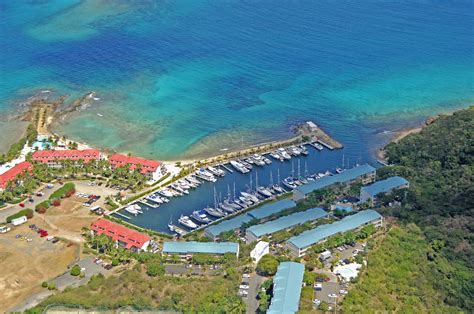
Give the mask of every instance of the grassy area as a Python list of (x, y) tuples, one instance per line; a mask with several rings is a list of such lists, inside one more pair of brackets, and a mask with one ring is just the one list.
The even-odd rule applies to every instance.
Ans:
[(427, 259), (427, 254), (430, 249), (420, 229), (416, 225), (412, 224), (404, 228), (396, 226), (389, 231), (385, 238), (379, 238), (380, 243), (376, 244), (376, 249), (369, 253), (368, 260), (368, 266), (362, 273), (359, 280), (351, 289), (342, 304), (343, 310), (348, 313), (359, 312), (383, 312), (418, 313), (437, 312), (442, 313), (457, 312), (443, 303), (440, 293), (435, 289), (433, 280), (435, 276), (431, 263)]
[(194, 313), (245, 313), (245, 306), (237, 295), (238, 287), (238, 281), (222, 277), (187, 277), (182, 278), (167, 276), (149, 277), (138, 264), (133, 270), (126, 271), (118, 276), (113, 276), (107, 279), (101, 276), (96, 276), (86, 285), (78, 288), (68, 289), (49, 298), (33, 309), (28, 313), (39, 313), (50, 304), (78, 305), (88, 308), (94, 308), (99, 307), (113, 309), (129, 306), (135, 309), (163, 309)]

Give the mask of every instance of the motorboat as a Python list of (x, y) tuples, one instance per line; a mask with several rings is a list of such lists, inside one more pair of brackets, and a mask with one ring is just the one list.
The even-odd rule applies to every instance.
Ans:
[(284, 193), (285, 191), (282, 187), (277, 184), (273, 184), (275, 185), (272, 185), (272, 189), (278, 193)]
[(218, 218), (222, 218), (222, 217), (226, 216), (226, 214), (220, 210), (215, 208), (209, 207), (207, 207), (203, 209), (208, 215)]
[(292, 146), (288, 148), (289, 153), (295, 156), (297, 156), (301, 155), (301, 153), (300, 148), (299, 150), (296, 146)]
[(196, 185), (200, 185), (201, 183), (201, 181), (200, 181), (193, 176), (188, 176), (186, 179), (188, 182), (193, 183)]
[(247, 205), (247, 207), (252, 205), (253, 203), (252, 201), (247, 198), (243, 196), (242, 196), (238, 198), (240, 199), (239, 200), (243, 203)]
[(231, 160), (230, 162), (231, 166), (235, 168), (238, 171), (245, 174), (249, 172), (249, 168), (248, 170), (244, 165), (237, 161)]
[(255, 154), (251, 157), (254, 161), (255, 165), (260, 166), (264, 166), (266, 164), (265, 161), (264, 161), (262, 156), (257, 154)]
[(169, 198), (174, 196), (172, 192), (167, 189), (163, 189), (159, 190), (156, 192), (165, 197), (168, 197)]
[(324, 148), (322, 145), (316, 142), (312, 142), (314, 143), (309, 144), (319, 151), (322, 151)]
[(279, 147), (278, 152), (285, 160), (290, 160), (291, 158), (291, 157), (288, 153), (284, 148), (280, 148)]
[(208, 223), (212, 222), (211, 219), (208, 218), (204, 211), (205, 210), (197, 210), (192, 212), (191, 218), (192, 218), (199, 222), (204, 224), (208, 224)]
[(303, 145), (299, 146), (299, 147), (301, 154), (305, 155), (303, 156), (308, 156), (309, 154), (308, 150), (307, 149), (304, 145)]
[(280, 155), (277, 151), (274, 151), (270, 153), (270, 156), (275, 159), (277, 160), (281, 160), (282, 157)]
[(337, 169), (335, 170), (337, 174), (339, 174), (343, 172), (344, 170), (343, 169), (338, 167), (339, 168), (335, 168)]
[(181, 215), (181, 216), (178, 220), (179, 223), (191, 229), (195, 229), (199, 226), (191, 220), (188, 216), (185, 216)]
[(264, 164), (268, 164), (267, 165), (272, 163), (272, 161), (268, 158), (264, 156), (262, 157), (264, 162), (266, 163)]
[(182, 195), (183, 194), (189, 194), (189, 191), (180, 187), (177, 183), (175, 183), (171, 185), (171, 189), (172, 188), (176, 191)]
[(221, 177), (225, 176), (225, 172), (222, 169), (213, 167), (211, 166), (207, 167), (208, 171), (212, 173), (213, 175)]
[(253, 168), (252, 164), (249, 163), (243, 160), (239, 160), (239, 161), (243, 166), (249, 170), (253, 169)]
[(272, 193), (264, 187), (262, 186), (258, 186), (256, 190), (262, 195), (265, 197), (271, 197), (272, 195)]

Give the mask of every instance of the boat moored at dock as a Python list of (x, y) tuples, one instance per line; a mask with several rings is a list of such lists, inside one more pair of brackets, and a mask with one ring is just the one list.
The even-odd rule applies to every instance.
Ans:
[(231, 160), (230, 162), (231, 166), (235, 168), (238, 171), (244, 174), (249, 172), (249, 169), (248, 169), (241, 163), (237, 161)]
[(188, 216), (183, 215), (182, 214), (178, 220), (179, 223), (185, 226), (190, 229), (194, 229), (198, 228), (198, 225), (191, 220)]

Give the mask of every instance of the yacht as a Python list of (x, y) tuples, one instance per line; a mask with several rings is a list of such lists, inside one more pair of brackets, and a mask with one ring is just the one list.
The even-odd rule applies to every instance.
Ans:
[(168, 203), (170, 200), (168, 198), (161, 196), (160, 199), (161, 199), (163, 203)]
[(193, 176), (188, 176), (186, 179), (188, 182), (193, 183), (196, 185), (200, 185), (201, 183), (201, 181), (200, 181)]
[(243, 201), (239, 198), (238, 198), (233, 201), (243, 209), (247, 208), (249, 205), (248, 203)]
[(235, 209), (236, 210), (240, 210), (241, 208), (241, 206), (240, 205), (235, 203), (235, 202), (230, 201), (229, 199), (226, 199), (222, 202), (226, 205)]
[(339, 174), (343, 172), (344, 170), (343, 169), (338, 167), (338, 169), (337, 167), (335, 171), (337, 171), (335, 172)]
[(187, 232), (182, 229), (172, 224), (172, 222), (171, 218), (168, 224), (168, 227), (170, 231), (175, 233), (181, 236), (185, 235), (186, 233)]
[(251, 158), (253, 159), (254, 163), (258, 166), (264, 166), (266, 164), (262, 156), (258, 154), (253, 154)]
[(245, 174), (246, 173), (250, 172), (249, 171), (245, 166), (238, 162), (233, 160), (231, 160), (230, 163), (232, 166), (233, 167), (238, 171)]
[(285, 178), (282, 182), (283, 185), (291, 190), (295, 189), (298, 186), (294, 183), (293, 178), (289, 177), (287, 178)]
[(254, 164), (254, 160), (252, 158), (248, 158), (244, 160), (246, 162), (250, 164)]
[(208, 218), (205, 213), (204, 210), (196, 210), (195, 212), (194, 210), (191, 216), (191, 217), (197, 221), (204, 224), (207, 224), (211, 222), (211, 219)]
[(259, 200), (255, 195), (245, 192), (241, 192), (241, 195), (254, 203), (258, 203), (259, 201)]
[(221, 210), (210, 207), (207, 207), (203, 209), (208, 215), (218, 218), (222, 218), (223, 217), (227, 215), (223, 212)]
[(216, 182), (217, 180), (212, 173), (211, 173), (203, 168), (200, 168), (196, 173), (196, 175), (197, 177), (207, 181), (210, 182)]
[(301, 151), (295, 146), (292, 146), (288, 148), (289, 153), (295, 156), (297, 156), (301, 155)]
[(189, 191), (180, 187), (177, 183), (175, 183), (171, 185), (171, 189), (172, 188), (176, 191), (182, 195), (183, 194), (189, 194)]
[(282, 157), (281, 157), (277, 151), (274, 151), (270, 153), (270, 156), (275, 159), (277, 160), (281, 160)]
[(234, 213), (236, 210), (236, 209), (224, 203), (221, 203), (220, 202), (219, 207), (225, 211), (230, 213)]
[(251, 200), (245, 197), (241, 196), (242, 197), (239, 197), (240, 202), (246, 204), (247, 206), (247, 207), (252, 205), (254, 203)]
[(285, 160), (290, 160), (291, 158), (291, 157), (288, 153), (284, 148), (280, 148), (279, 147), (278, 152)]
[(195, 229), (199, 226), (193, 222), (188, 216), (185, 216), (181, 215), (181, 216), (178, 220), (178, 222), (187, 227), (191, 229)]
[(252, 164), (243, 160), (239, 160), (239, 161), (243, 166), (249, 170), (251, 170), (253, 168)]
[(210, 172), (214, 175), (220, 177), (221, 177), (225, 176), (225, 172), (222, 169), (213, 167), (211, 166), (210, 166), (207, 168), (209, 172)]
[(134, 204), (125, 208), (125, 212), (126, 211), (131, 214), (137, 216), (139, 214), (143, 213), (140, 206), (136, 204)]
[(152, 194), (150, 195), (145, 199), (153, 203), (161, 204), (163, 203), (162, 199), (158, 196), (154, 194)]

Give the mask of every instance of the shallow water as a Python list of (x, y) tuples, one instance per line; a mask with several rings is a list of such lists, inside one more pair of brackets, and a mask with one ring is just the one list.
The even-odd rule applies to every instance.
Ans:
[(177, 2), (153, 1), (56, 1), (22, 3), (14, 1), (0, 4), (0, 81), (0, 114), (6, 114), (14, 110), (17, 101), (41, 89), (51, 89), (70, 96), (69, 101), (94, 89), (101, 99), (84, 111), (69, 115), (55, 130), (76, 139), (98, 146), (155, 158), (174, 159), (208, 156), (223, 149), (270, 140), (290, 135), (289, 126), (299, 121), (314, 120), (349, 148), (370, 150), (381, 140), (376, 135), (385, 129), (395, 129), (421, 120), (425, 116), (471, 104), (474, 99), (473, 47), (474, 43), (474, 4), (470, 1), (443, 2), (373, 1), (361, 3), (357, 1), (252, 1), (181, 1)]

